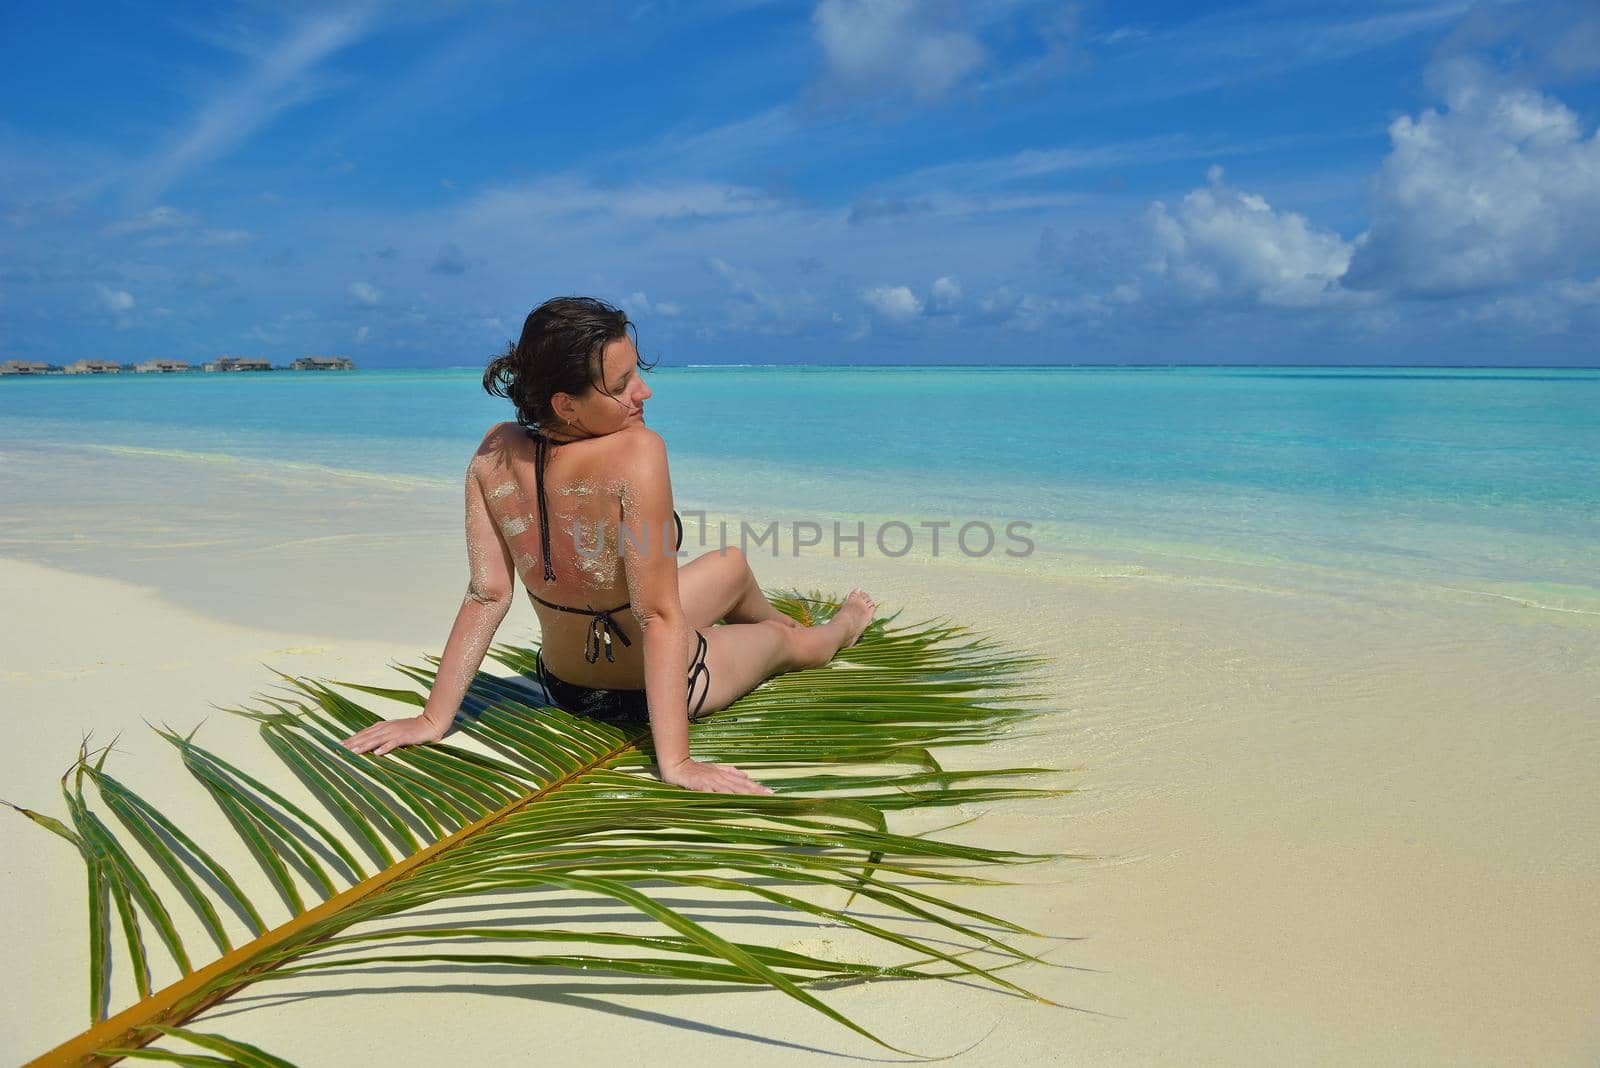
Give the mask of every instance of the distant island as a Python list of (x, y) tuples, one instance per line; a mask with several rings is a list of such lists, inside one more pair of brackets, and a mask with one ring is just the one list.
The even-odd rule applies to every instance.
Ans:
[(9, 360), (0, 363), (0, 375), (8, 376), (69, 375), (95, 375), (119, 373), (164, 373), (294, 371), (353, 371), (356, 367), (349, 358), (342, 356), (306, 356), (295, 359), (287, 366), (274, 366), (267, 359), (235, 356), (222, 356), (210, 362), (196, 365), (184, 360), (155, 358), (139, 363), (119, 363), (113, 360), (86, 358), (62, 366), (41, 361)]

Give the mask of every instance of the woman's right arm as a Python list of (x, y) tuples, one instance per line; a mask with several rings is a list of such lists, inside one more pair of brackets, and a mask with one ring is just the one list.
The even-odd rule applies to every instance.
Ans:
[(516, 579), (512, 555), (491, 516), (478, 471), (491, 441), (487, 435), (465, 476), (465, 508), (469, 577), (466, 593), (448, 637), (423, 711), (419, 716), (376, 722), (344, 739), (341, 743), (357, 754), (370, 751), (381, 757), (399, 746), (437, 741), (447, 732), (499, 626), (512, 606)]
[(622, 521), (629, 534), (619, 533), (632, 609), (642, 629), (646, 697), (659, 772), (663, 781), (701, 791), (766, 794), (772, 792), (733, 767), (692, 760), (688, 751), (687, 672), (692, 636), (679, 596), (677, 558), (664, 537), (672, 522), (673, 506), (665, 443), (658, 433), (642, 426), (623, 431), (631, 437), (624, 450), (620, 496)]

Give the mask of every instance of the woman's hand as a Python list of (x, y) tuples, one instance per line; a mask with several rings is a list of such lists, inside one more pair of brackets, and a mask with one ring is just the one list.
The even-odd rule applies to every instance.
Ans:
[(381, 756), (400, 746), (436, 741), (446, 733), (421, 715), (399, 720), (387, 720), (376, 723), (342, 740), (341, 744), (356, 754), (375, 750), (375, 755)]
[(672, 766), (661, 768), (661, 777), (664, 782), (693, 790), (705, 792), (771, 795), (775, 791), (749, 778), (744, 772), (730, 766), (692, 760), (687, 758)]

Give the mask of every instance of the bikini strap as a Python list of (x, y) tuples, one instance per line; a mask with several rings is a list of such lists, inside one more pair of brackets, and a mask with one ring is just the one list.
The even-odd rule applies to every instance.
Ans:
[(593, 615), (586, 638), (585, 655), (589, 663), (597, 662), (603, 640), (603, 651), (608, 662), (614, 662), (612, 639), (613, 634), (626, 648), (632, 645), (625, 633), (611, 616), (610, 611), (600, 611)]
[(613, 618), (612, 613), (628, 607), (631, 601), (607, 610), (579, 609), (555, 603), (540, 597), (529, 589), (529, 596), (534, 600), (551, 608), (568, 613), (591, 616), (591, 620), (585, 643), (585, 657), (588, 662), (596, 664), (602, 650), (608, 662), (615, 662), (612, 644), (613, 635), (625, 647), (631, 647), (631, 641)]
[[(544, 581), (553, 581), (555, 577), (551, 560), (550, 540), (547, 505), (543, 484), (543, 470), (546, 460), (546, 449), (550, 441), (535, 427), (525, 427), (525, 432), (535, 440), (535, 468), (538, 512), (540, 529), (541, 551), (544, 562)], [(673, 510), (676, 538), (674, 549), (681, 549), (683, 544), (684, 528), (678, 512)]]
[[(701, 717), (701, 710), (709, 694), (710, 682), (710, 671), (705, 661), (708, 644), (707, 640), (697, 628), (694, 632), (697, 642), (697, 646), (687, 678), (688, 686), (688, 698), (695, 703), (689, 713), (690, 721), (698, 721)], [(703, 685), (698, 700), (693, 699), (697, 685)]]
[(540, 531), (541, 554), (543, 559), (545, 581), (554, 581), (555, 575), (551, 561), (551, 549), (546, 498), (543, 483), (543, 469), (545, 464), (548, 441), (542, 433), (530, 426), (525, 430), (535, 441), (535, 468), (538, 516)]

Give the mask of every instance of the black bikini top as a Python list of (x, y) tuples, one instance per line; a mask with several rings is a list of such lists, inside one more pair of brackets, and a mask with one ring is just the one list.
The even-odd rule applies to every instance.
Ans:
[[(631, 646), (631, 642), (612, 617), (613, 613), (629, 606), (631, 600), (608, 610), (594, 610), (592, 606), (581, 609), (558, 604), (541, 598), (529, 588), (529, 596), (535, 601), (557, 610), (592, 617), (585, 645), (585, 657), (589, 663), (596, 663), (602, 650), (608, 662), (614, 662), (612, 647), (613, 634), (624, 646)], [(555, 574), (552, 566), (547, 506), (543, 483), (543, 472), (547, 448), (551, 441), (534, 427), (524, 427), (525, 431), (535, 442), (535, 468), (538, 514), (545, 581), (554, 581)], [(676, 534), (675, 549), (681, 547), (683, 539), (683, 526), (678, 513), (674, 510)]]

